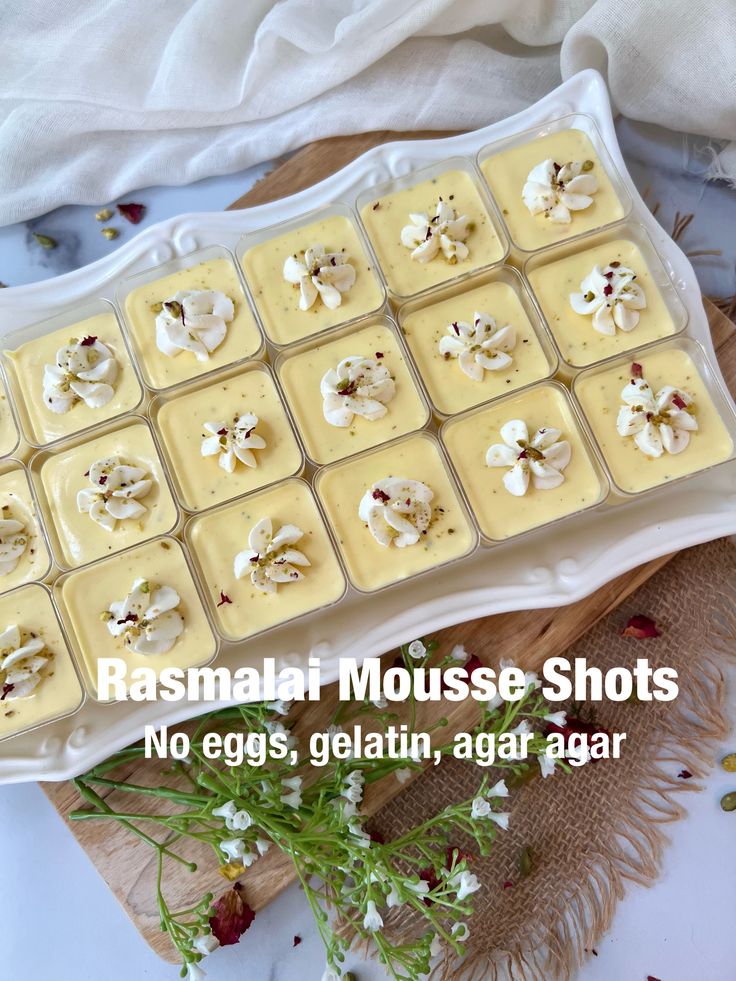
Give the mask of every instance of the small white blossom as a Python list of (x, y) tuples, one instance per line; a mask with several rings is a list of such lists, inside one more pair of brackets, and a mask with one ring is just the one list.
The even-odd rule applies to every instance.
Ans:
[(334, 971), (328, 967), (325, 971), (322, 976), (321, 981), (340, 981), (340, 976)]
[(286, 746), (288, 750), (293, 749), (297, 743), (296, 737), (292, 735), (290, 730), (285, 727), (281, 721), (266, 721), (263, 725), (266, 732), (271, 735), (278, 734), (286, 736)]
[(341, 725), (330, 725), (327, 730), (327, 735), (331, 742), (334, 736), (344, 731)]
[(408, 654), (415, 659), (420, 659), (424, 657), (426, 653), (426, 647), (420, 640), (416, 640), (408, 645)]
[(193, 962), (189, 962), (187, 965), (187, 972), (186, 981), (202, 981), (206, 976), (206, 972), (197, 964)]
[(504, 704), (504, 699), (498, 692), (485, 702), (486, 711), (490, 712), (494, 712)]
[(410, 778), (413, 772), (410, 767), (403, 767), (395, 770), (395, 776), (399, 783), (402, 784), (406, 783)]
[(528, 691), (531, 686), (535, 690), (540, 688), (542, 683), (537, 672), (531, 671), (526, 671), (524, 677), (524, 685), (525, 691)]
[(481, 888), (481, 884), (478, 878), (471, 872), (465, 870), (455, 875), (450, 881), (450, 885), (454, 888), (457, 888), (457, 900), (461, 902), (468, 896), (476, 892)]
[(245, 853), (245, 843), (243, 839), (237, 838), (232, 838), (221, 841), (219, 847), (231, 861), (242, 859)]
[(529, 734), (533, 731), (529, 721), (525, 719), (520, 722), (514, 729), (509, 730), (509, 735), (513, 735), (516, 736)]
[(488, 819), (492, 821), (496, 824), (503, 830), (507, 830), (509, 825), (510, 813), (508, 812), (492, 812), (487, 815)]
[(464, 922), (456, 922), (451, 929), (451, 933), (459, 942), (463, 942), (469, 938), (470, 932), (467, 926)]
[(365, 914), (363, 922), (364, 929), (372, 931), (380, 930), (383, 926), (383, 920), (378, 911), (375, 902), (372, 900), (368, 900)]
[(548, 776), (552, 775), (556, 767), (556, 760), (550, 755), (546, 754), (538, 757), (538, 761), (542, 777), (546, 779)]
[(434, 958), (440, 955), (443, 949), (442, 942), (439, 935), (435, 934), (432, 939), (429, 949), (430, 956)]
[(567, 717), (565, 711), (559, 711), (559, 712), (547, 714), (542, 718), (546, 721), (557, 726), (562, 727), (566, 726)]
[(488, 797), (495, 798), (509, 797), (509, 792), (504, 780), (502, 778), (486, 792)]
[(192, 948), (204, 956), (207, 956), (220, 946), (219, 940), (211, 933), (207, 932), (195, 938), (192, 944)]
[(416, 882), (412, 881), (408, 881), (404, 884), (406, 888), (417, 895), (424, 896), (430, 891), (429, 883), (425, 880), (419, 880)]
[(386, 898), (386, 904), (389, 909), (402, 905), (402, 903), (395, 885), (391, 885), (391, 889)]
[(452, 659), (457, 660), (464, 663), (468, 660), (468, 655), (464, 645), (458, 644), (453, 647), (450, 655)]
[(257, 850), (260, 856), (266, 855), (271, 846), (271, 842), (265, 839), (261, 838), (257, 838), (255, 844)]
[(371, 844), (371, 839), (369, 834), (365, 832), (356, 819), (349, 821), (348, 828), (351, 834), (357, 839), (357, 843), (366, 848), (369, 848)]
[(491, 805), (487, 800), (481, 797), (477, 797), (472, 801), (471, 818), (476, 819), (488, 816), (491, 812)]
[(292, 701), (282, 699), (278, 699), (272, 702), (266, 704), (266, 708), (270, 711), (276, 712), (278, 715), (287, 716), (292, 706)]
[(388, 702), (385, 696), (382, 693), (378, 698), (373, 700), (372, 703), (374, 706), (380, 710), (387, 708)]
[(302, 778), (298, 776), (282, 779), (282, 788), (287, 788), (290, 792), (281, 795), (281, 802), (296, 809), (301, 805), (302, 799), (301, 789), (302, 785)]

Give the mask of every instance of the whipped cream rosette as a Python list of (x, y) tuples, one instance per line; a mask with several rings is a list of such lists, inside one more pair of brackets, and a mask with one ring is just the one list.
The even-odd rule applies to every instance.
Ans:
[(10, 701), (28, 696), (37, 688), (43, 677), (43, 671), (50, 659), (50, 655), (46, 649), (45, 643), (41, 638), (27, 634), (16, 625), (9, 625), (0, 635), (0, 685), (1, 701)]
[(16, 519), (3, 516), (0, 520), (0, 576), (8, 575), (15, 570), (28, 545), (28, 537), (24, 523)]
[(114, 396), (114, 385), (118, 375), (118, 365), (113, 351), (94, 336), (87, 336), (80, 340), (74, 339), (57, 351), (55, 363), (44, 365), (43, 386), (44, 404), (55, 414), (65, 414), (81, 401), (93, 409), (103, 408)]
[(153, 584), (142, 578), (138, 578), (133, 582), (130, 592), (123, 600), (111, 603), (108, 609), (103, 615), (110, 633), (114, 638), (122, 638), (124, 645), (135, 653), (146, 655), (164, 654), (170, 651), (185, 628), (184, 619), (178, 608), (181, 601), (178, 593), (170, 586)]
[(341, 305), (343, 295), (351, 289), (355, 282), (356, 274), (349, 255), (345, 252), (327, 252), (322, 244), (316, 244), (303, 251), (301, 260), (297, 255), (290, 256), (284, 261), (283, 276), (286, 281), (300, 288), (299, 308), (303, 311), (309, 310), (319, 297), (327, 309), (335, 309)]
[(148, 510), (140, 501), (148, 495), (152, 488), (154, 482), (151, 476), (142, 468), (127, 464), (119, 457), (113, 456), (101, 459), (92, 464), (87, 474), (91, 486), (80, 490), (77, 495), (77, 508), (80, 513), (88, 513), (92, 520), (108, 531), (113, 531), (118, 521), (138, 519)]
[(598, 191), (598, 179), (590, 172), (594, 166), (592, 161), (571, 161), (561, 165), (551, 159), (546, 159), (534, 167), (529, 173), (522, 190), (522, 200), (532, 215), (544, 214), (553, 223), (569, 224), (572, 219), (571, 212), (586, 209), (593, 203), (592, 195)]
[(456, 358), (464, 374), (474, 381), (482, 381), (485, 371), (493, 371), (502, 370), (512, 364), (513, 359), (510, 353), (516, 345), (516, 331), (511, 325), (498, 326), (495, 319), (491, 315), (481, 312), (475, 312), (472, 324), (462, 321), (454, 321), (447, 328), (447, 333), (439, 340), (439, 352), (445, 359)]
[(592, 325), (595, 330), (604, 335), (614, 336), (617, 329), (627, 332), (631, 331), (638, 325), (640, 317), (639, 311), (647, 307), (645, 292), (636, 281), (636, 272), (614, 260), (605, 267), (595, 266), (589, 275), (582, 280), (579, 293), (572, 293), (569, 298), (572, 309), (577, 313), (584, 316), (592, 315)]
[(435, 494), (428, 486), (418, 480), (390, 477), (378, 481), (368, 488), (360, 502), (358, 511), (360, 519), (365, 523), (376, 541), (386, 547), (392, 545), (402, 548), (416, 544), (429, 528), (433, 515), (431, 503)]
[(426, 213), (413, 213), (409, 215), (411, 223), (401, 230), (401, 242), (407, 248), (412, 249), (411, 258), (423, 263), (429, 262), (438, 256), (442, 256), (451, 264), (466, 259), (470, 252), (465, 243), (472, 229), (472, 223), (464, 216), (459, 216), (453, 207), (440, 198), (431, 217)]
[(381, 418), (387, 414), (387, 405), (395, 396), (395, 384), (387, 367), (379, 360), (358, 355), (345, 358), (333, 369), (328, 370), (321, 380), (320, 389), (323, 400), (323, 413), (326, 421), (336, 427), (346, 427), (351, 424), (355, 415), (373, 421)]
[(689, 444), (691, 433), (698, 430), (698, 422), (694, 415), (695, 406), (692, 396), (682, 389), (667, 385), (654, 392), (648, 382), (642, 377), (642, 367), (635, 362), (632, 366), (632, 378), (622, 391), (621, 398), (625, 404), (620, 408), (616, 424), (617, 432), (623, 437), (633, 437), (635, 444), (647, 456), (658, 458), (665, 453), (678, 454), (685, 450)]
[(233, 301), (225, 294), (217, 290), (186, 290), (177, 292), (174, 296), (163, 302), (161, 310), (155, 318), (157, 348), (168, 357), (176, 357), (184, 351), (192, 352), (198, 361), (205, 362), (226, 338), (228, 324), (233, 320), (235, 313)]
[(539, 428), (530, 439), (527, 424), (519, 419), (506, 422), (499, 431), (504, 443), (490, 446), (486, 454), (486, 464), (490, 467), (507, 467), (508, 471), (503, 478), (504, 485), (510, 494), (520, 497), (525, 495), (531, 482), (536, 490), (547, 490), (556, 488), (564, 482), (564, 470), (571, 460), (571, 447), (568, 441), (560, 439), (561, 431), (553, 427)]
[(218, 456), (218, 465), (228, 473), (233, 473), (238, 461), (250, 468), (258, 467), (258, 462), (254, 450), (264, 449), (267, 445), (262, 436), (255, 432), (259, 419), (254, 413), (246, 412), (229, 425), (223, 422), (205, 422), (202, 427), (210, 435), (203, 438), (200, 454), (204, 457)]
[(265, 516), (250, 531), (248, 541), (249, 548), (238, 553), (234, 560), (234, 574), (239, 580), (249, 575), (254, 586), (262, 592), (271, 593), (276, 592), (279, 585), (298, 581), (305, 577), (300, 568), (309, 567), (311, 563), (304, 554), (293, 546), (301, 540), (304, 534), (300, 528), (290, 524), (283, 525), (275, 533), (272, 520)]

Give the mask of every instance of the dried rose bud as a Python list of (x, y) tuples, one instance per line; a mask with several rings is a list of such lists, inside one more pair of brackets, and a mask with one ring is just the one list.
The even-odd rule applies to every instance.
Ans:
[(117, 204), (117, 210), (122, 216), (132, 224), (138, 224), (144, 216), (146, 208), (144, 204), (128, 203), (126, 204)]
[(630, 618), (622, 632), (622, 636), (631, 637), (638, 639), (645, 639), (659, 637), (661, 633), (652, 619), (647, 616), (641, 615), (635, 615)]
[(227, 594), (220, 590), (220, 600), (217, 604), (218, 608), (226, 604), (232, 604), (232, 600)]
[(80, 341), (80, 346), (93, 346), (96, 342), (98, 338), (92, 335), (88, 335)]
[(235, 944), (251, 925), (255, 917), (255, 913), (242, 896), (242, 887), (241, 883), (236, 883), (231, 890), (222, 895), (214, 905), (214, 915), (210, 918), (209, 923), (213, 934), (223, 946)]

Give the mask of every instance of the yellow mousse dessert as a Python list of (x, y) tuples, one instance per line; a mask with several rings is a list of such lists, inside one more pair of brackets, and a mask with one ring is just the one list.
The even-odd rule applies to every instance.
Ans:
[(143, 422), (135, 422), (88, 441), (67, 447), (43, 460), (40, 466), (41, 505), (62, 565), (71, 568), (90, 562), (171, 530), (177, 522), (177, 511), (150, 430)]
[(480, 164), (513, 240), (521, 249), (532, 251), (603, 226), (624, 217), (624, 208), (587, 134), (577, 129), (565, 129), (498, 152), (488, 157)]
[(600, 244), (528, 270), (528, 279), (564, 359), (573, 366), (585, 366), (675, 333), (678, 327), (641, 252), (635, 243), (625, 238)]
[(0, 598), (0, 739), (67, 715), (79, 707), (83, 698), (83, 692), (48, 592), (40, 585), (30, 584)]
[(202, 510), (290, 476), (301, 468), (302, 454), (271, 375), (264, 366), (256, 366), (219, 381), (178, 394), (170, 401), (164, 402), (157, 411), (156, 422), (182, 504), (189, 510)]
[(29, 341), (5, 355), (10, 359), (11, 376), (18, 395), (17, 406), (28, 440), (39, 447), (135, 409), (141, 401), (142, 390), (129, 358), (116, 318), (112, 313), (102, 313)]
[(351, 221), (343, 215), (330, 215), (308, 225), (278, 235), (248, 249), (242, 257), (243, 268), (266, 333), (276, 345), (285, 345), (375, 311), (382, 305), (384, 294), (368, 256)]
[(103, 657), (122, 657), (130, 670), (145, 666), (159, 671), (171, 667), (189, 668), (207, 664), (215, 656), (217, 644), (180, 544), (174, 539), (162, 538), (137, 547), (118, 557), (110, 558), (64, 577), (58, 588), (63, 617), (84, 669), (90, 691), (97, 696), (97, 660)]
[(261, 335), (242, 289), (236, 270), (230, 259), (213, 258), (153, 280), (131, 290), (124, 301), (126, 321), (145, 379), (152, 388), (163, 389), (254, 355), (261, 346)]
[(365, 204), (361, 211), (361, 217), (390, 288), (398, 296), (408, 296), (472, 271), (502, 261), (505, 250), (477, 189), (468, 173), (461, 170), (450, 170), (437, 177), (422, 181), (408, 188), (388, 193)]
[(493, 282), (481, 287), (414, 310), (401, 319), (402, 329), (434, 405), (440, 414), (451, 415), (548, 376), (553, 369), (515, 290), (506, 282)]
[(339, 600), (345, 590), (345, 581), (317, 505), (308, 486), (299, 480), (290, 480), (273, 488), (194, 519), (189, 528), (189, 538), (219, 631), (227, 640), (241, 640)]
[(499, 401), (490, 406), (446, 423), (442, 437), (483, 534), (488, 540), (500, 541), (589, 507), (600, 500), (603, 489), (566, 395), (556, 386), (540, 386)]
[(317, 479), (317, 489), (338, 542), (351, 580), (361, 590), (372, 591), (464, 556), (474, 548), (476, 538), (439, 450), (431, 436), (415, 435), (364, 456), (323, 470)]
[(309, 455), (316, 463), (329, 463), (422, 427), (427, 420), (428, 412), (406, 363), (400, 343), (393, 330), (386, 323), (378, 322), (336, 339), (329, 340), (285, 358), (278, 372)]
[(575, 391), (615, 482), (626, 493), (636, 493), (707, 468), (728, 459), (733, 454), (733, 441), (708, 392), (707, 387), (690, 355), (684, 349), (670, 348), (642, 353), (640, 362), (624, 362), (606, 369), (583, 374), (576, 380)]
[(0, 379), (0, 457), (6, 457), (13, 453), (18, 445), (19, 435), (17, 427), (11, 409), (5, 386)]
[(25, 583), (43, 578), (49, 570), (50, 556), (40, 526), (33, 498), (26, 474), (22, 467), (12, 465), (0, 475), (0, 592), (5, 592)]

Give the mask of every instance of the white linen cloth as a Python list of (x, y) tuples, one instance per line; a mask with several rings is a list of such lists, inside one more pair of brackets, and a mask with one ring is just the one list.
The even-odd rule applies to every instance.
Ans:
[[(0, 224), (26, 219), (65, 203), (107, 204), (134, 189), (155, 184), (179, 184), (238, 170), (324, 136), (375, 129), (453, 129), (477, 127), (519, 110), (580, 69), (593, 65), (606, 76), (617, 108), (630, 117), (727, 140), (736, 140), (736, 5), (730, 0), (279, 0), (0, 0)], [(714, 167), (736, 177), (736, 155), (731, 149)]]

